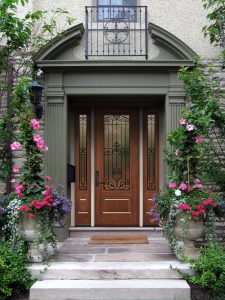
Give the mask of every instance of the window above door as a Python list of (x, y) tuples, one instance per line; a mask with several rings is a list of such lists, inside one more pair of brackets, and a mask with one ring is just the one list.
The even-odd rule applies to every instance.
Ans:
[(136, 22), (137, 18), (137, 10), (136, 8), (137, 4), (137, 0), (97, 0), (97, 6), (99, 6), (98, 13), (98, 21), (111, 20), (116, 20), (114, 19), (121, 20), (127, 20)]

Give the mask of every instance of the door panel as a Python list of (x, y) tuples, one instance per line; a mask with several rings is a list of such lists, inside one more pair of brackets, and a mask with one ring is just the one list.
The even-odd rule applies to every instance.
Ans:
[(149, 112), (145, 112), (144, 117), (144, 122), (143, 126), (144, 130), (143, 141), (143, 146), (144, 154), (143, 152), (144, 166), (144, 208), (144, 225), (149, 225), (158, 224), (153, 219), (148, 213), (153, 205), (153, 198), (155, 194), (159, 191), (159, 164), (158, 166), (159, 158), (159, 139), (158, 126), (159, 128), (158, 120), (159, 122), (158, 114), (150, 111)]
[(115, 226), (130, 225), (138, 225), (138, 212), (139, 200), (138, 193), (139, 189), (138, 162), (138, 115), (135, 110), (121, 109), (100, 109), (95, 115), (96, 120), (95, 125), (95, 162), (96, 176), (95, 180), (96, 190), (96, 204), (95, 208), (96, 214), (96, 225), (103, 226), (110, 225)]
[(91, 225), (91, 201), (90, 197), (91, 193), (91, 183), (90, 172), (91, 168), (90, 163), (91, 162), (90, 157), (90, 113), (87, 111), (81, 111), (76, 113), (75, 120), (75, 156), (76, 174), (75, 209), (76, 210), (75, 219), (76, 225)]

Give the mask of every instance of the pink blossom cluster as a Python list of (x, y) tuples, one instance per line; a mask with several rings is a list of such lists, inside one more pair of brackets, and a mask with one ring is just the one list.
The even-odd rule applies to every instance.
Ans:
[[(196, 129), (195, 125), (191, 124), (187, 124), (187, 120), (184, 118), (180, 118), (179, 121), (180, 125), (186, 125), (187, 132), (188, 131), (192, 131)], [(195, 138), (195, 142), (198, 143), (202, 143), (203, 140), (203, 136), (201, 135), (197, 135)], [(179, 149), (177, 149), (175, 153), (176, 153), (176, 156), (179, 156), (180, 154)]]
[(48, 147), (45, 145), (44, 140), (43, 140), (41, 135), (39, 134), (35, 134), (33, 138), (34, 142), (35, 141), (38, 148), (44, 150), (44, 151), (48, 151)]
[(11, 144), (10, 145), (11, 150), (13, 151), (19, 149), (21, 147), (21, 143), (17, 141), (16, 141)]
[(184, 210), (185, 211), (189, 211), (191, 209), (190, 205), (189, 205), (185, 203), (184, 204), (180, 204), (179, 203), (178, 208)]
[(38, 121), (36, 119), (32, 118), (30, 121), (31, 126), (32, 124), (33, 129), (37, 131), (38, 130), (40, 125)]
[(21, 196), (22, 198), (23, 193), (24, 185), (23, 183), (18, 183), (16, 186), (16, 192), (20, 198)]
[(16, 165), (15, 165), (12, 170), (14, 174), (15, 173), (16, 173), (20, 171), (20, 167)]
[(176, 181), (171, 181), (173, 182), (169, 182), (169, 185), (168, 183), (169, 188), (171, 188), (172, 189), (176, 187)]

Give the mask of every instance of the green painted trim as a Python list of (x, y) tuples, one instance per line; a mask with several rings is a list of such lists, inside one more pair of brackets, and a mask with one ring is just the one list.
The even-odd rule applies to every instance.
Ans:
[(35, 57), (34, 58), (36, 61), (41, 60), (47, 60), (52, 58), (57, 53), (62, 49), (66, 47), (70, 44), (78, 39), (82, 39), (81, 38), (84, 32), (84, 27), (82, 23), (79, 24), (74, 26), (68, 29), (56, 37), (43, 48), (39, 51), (37, 53)]
[(169, 32), (162, 28), (152, 23), (149, 23), (149, 30), (152, 37), (155, 41), (155, 43), (161, 45), (165, 48), (166, 48), (173, 53), (174, 53), (184, 60), (193, 60), (197, 55), (197, 53), (195, 52), (181, 40)]
[(76, 68), (76, 70), (85, 69), (91, 69), (96, 70), (100, 68), (103, 69), (109, 69), (113, 70), (113, 69), (117, 70), (122, 69), (124, 70), (129, 69), (141, 70), (146, 69), (153, 69), (151, 70), (158, 69), (173, 69), (178, 70), (181, 66), (194, 67), (194, 64), (192, 60), (187, 60), (155, 61), (99, 61), (62, 61), (46, 60), (42, 61), (38, 60), (37, 63), (39, 67), (44, 68), (60, 68), (72, 69)]

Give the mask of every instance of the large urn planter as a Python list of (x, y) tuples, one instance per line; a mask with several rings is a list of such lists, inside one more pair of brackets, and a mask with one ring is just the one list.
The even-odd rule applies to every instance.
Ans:
[(43, 260), (42, 254), (41, 253), (39, 249), (39, 245), (35, 243), (35, 241), (37, 237), (37, 227), (38, 223), (36, 219), (35, 218), (31, 218), (27, 215), (24, 214), (21, 218), (20, 220), (22, 229), (23, 229), (24, 235), (24, 240), (28, 242), (29, 248), (27, 254), (28, 257), (30, 262), (42, 262)]
[(184, 256), (189, 258), (194, 259), (198, 258), (200, 254), (199, 250), (195, 247), (194, 243), (197, 239), (202, 238), (204, 237), (205, 229), (205, 228), (204, 224), (202, 220), (196, 221), (192, 219), (190, 219), (182, 214), (180, 214), (176, 216), (175, 229), (174, 229), (177, 242), (175, 253), (178, 259), (183, 260)]

